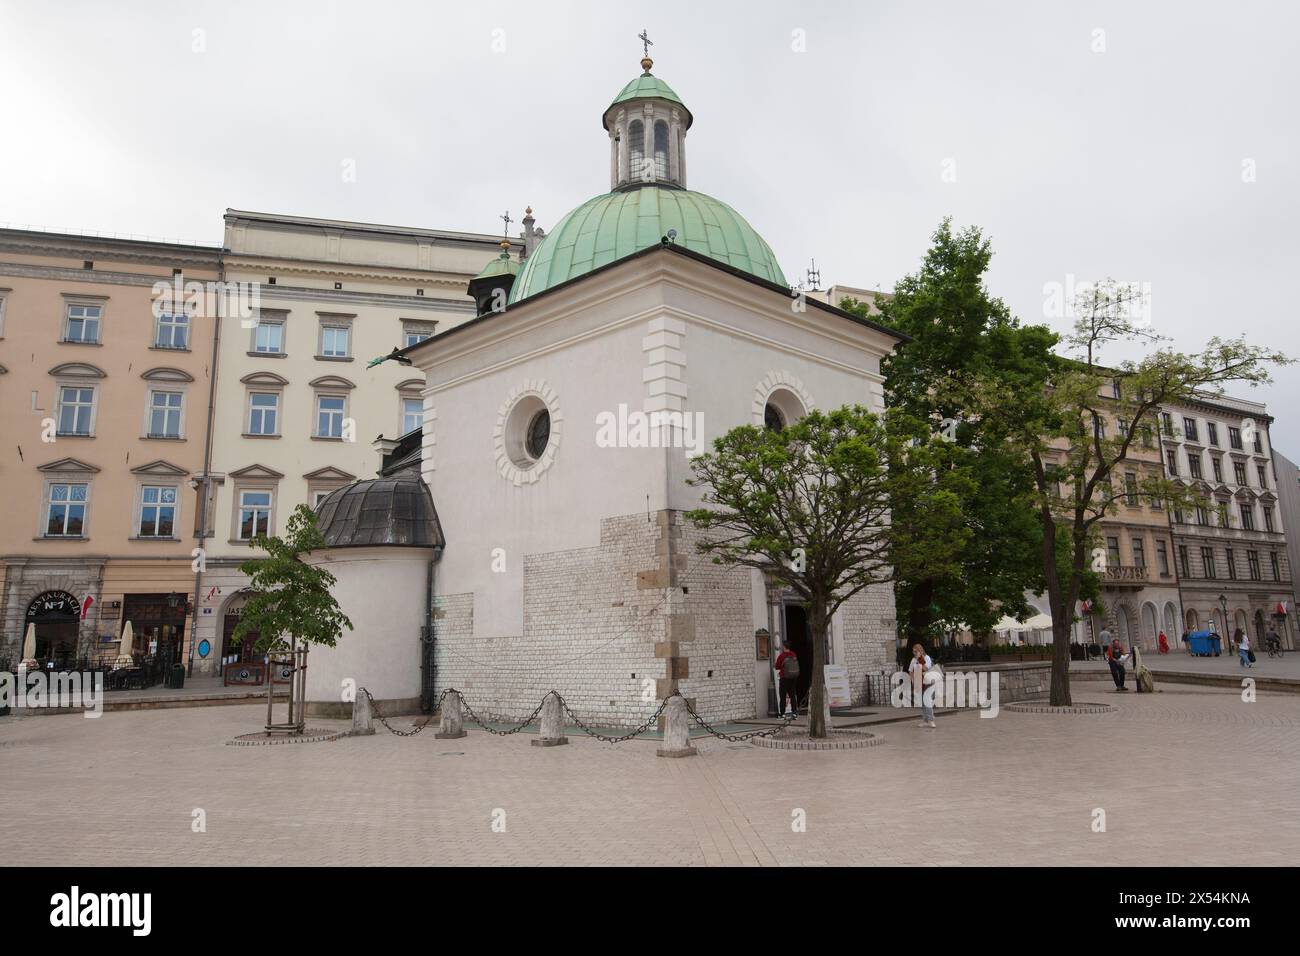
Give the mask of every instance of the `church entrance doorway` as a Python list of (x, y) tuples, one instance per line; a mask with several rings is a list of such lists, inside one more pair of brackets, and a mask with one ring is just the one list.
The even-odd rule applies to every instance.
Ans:
[(800, 603), (784, 603), (783, 608), (783, 631), (785, 643), (797, 656), (800, 668), (800, 673), (797, 684), (801, 706), (806, 706), (811, 682), (813, 666), (813, 649), (810, 623), (806, 609)]

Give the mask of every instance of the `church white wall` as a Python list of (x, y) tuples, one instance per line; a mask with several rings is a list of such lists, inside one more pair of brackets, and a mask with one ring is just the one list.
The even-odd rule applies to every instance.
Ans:
[[(444, 389), (436, 388), (426, 401), (437, 411), (433, 424), (435, 442), (424, 463), (424, 475), (438, 508), (447, 542), (438, 584), (442, 593), (473, 593), (476, 632), (491, 636), (519, 635), (524, 627), (523, 593), (525, 561), (550, 553), (597, 545), (602, 518), (663, 509), (666, 495), (663, 451), (647, 448), (600, 448), (596, 444), (597, 414), (617, 411), (620, 404), (639, 410), (641, 378), (641, 322), (487, 371)], [(517, 483), (503, 475), (493, 442), (502, 410), (513, 390), (545, 389), (553, 396), (552, 421), (553, 461), (536, 480)]]
[(308, 656), (307, 691), (308, 713), (324, 716), (350, 713), (350, 703), (343, 700), (344, 680), (355, 681), (356, 688), (367, 687), (386, 714), (414, 711), (421, 692), (421, 629), (425, 622), (426, 573), (433, 551), (421, 548), (376, 547), (325, 549), (304, 556), (307, 563), (327, 569), (337, 578), (333, 594), (354, 628), (343, 632), (335, 648), (313, 647)]
[[(636, 724), (676, 687), (710, 720), (730, 720), (765, 713), (767, 666), (754, 658), (754, 629), (767, 626), (766, 599), (747, 570), (719, 568), (693, 550), (698, 535), (679, 514), (700, 500), (683, 482), (690, 473), (687, 448), (599, 447), (596, 417), (649, 409), (700, 413), (706, 442), (738, 424), (760, 422), (766, 390), (784, 387), (822, 409), (856, 401), (880, 410), (879, 358), (892, 339), (825, 313), (795, 314), (783, 297), (682, 257), (646, 257), (436, 339), (411, 355), (427, 375), (424, 478), (430, 486), (447, 538), (437, 581), (438, 687), (458, 686), (474, 706), (516, 718), (530, 712), (548, 689), (558, 689), (584, 718), (625, 726)], [(856, 689), (893, 654), (893, 593), (885, 585), (853, 600), (836, 624), (835, 659), (850, 666)], [(521, 391), (541, 395), (552, 410), (553, 455), (534, 471), (519, 472), (497, 455), (495, 439), (504, 411)]]

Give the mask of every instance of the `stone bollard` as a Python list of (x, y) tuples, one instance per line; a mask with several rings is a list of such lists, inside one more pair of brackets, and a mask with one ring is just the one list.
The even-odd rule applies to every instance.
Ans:
[(434, 735), (436, 739), (457, 739), (467, 736), (463, 726), (462, 699), (458, 693), (448, 693), (442, 704), (439, 728)]
[(544, 701), (541, 713), (541, 725), (539, 737), (531, 741), (532, 746), (554, 746), (567, 744), (568, 740), (563, 734), (562, 712), (560, 698), (553, 690)]
[(376, 731), (373, 725), (370, 697), (364, 693), (359, 693), (353, 701), (352, 714), (352, 724), (349, 736), (374, 735)]
[(685, 757), (695, 755), (699, 752), (689, 742), (690, 718), (685, 700), (678, 695), (669, 699), (664, 712), (665, 717), (663, 747), (657, 749), (656, 754), (660, 757)]

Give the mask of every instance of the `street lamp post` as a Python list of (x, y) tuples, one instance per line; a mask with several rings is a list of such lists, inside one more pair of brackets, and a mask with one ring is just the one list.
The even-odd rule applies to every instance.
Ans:
[(1222, 639), (1226, 650), (1232, 653), (1231, 640), (1227, 617), (1227, 600), (1225, 594), (1220, 594), (1218, 599), (1221, 609), (1221, 619), (1223, 632)]

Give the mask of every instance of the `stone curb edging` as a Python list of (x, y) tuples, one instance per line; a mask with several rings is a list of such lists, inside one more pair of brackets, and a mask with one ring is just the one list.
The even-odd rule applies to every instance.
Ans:
[(290, 744), (296, 744), (333, 741), (349, 736), (347, 731), (309, 730), (301, 735), (291, 735), (283, 734), (269, 735), (265, 733), (242, 735), (226, 742), (226, 746), (256, 746)]
[(1093, 715), (1118, 712), (1119, 708), (1111, 704), (1090, 702), (1084, 702), (1064, 707), (1055, 707), (1047, 703), (1025, 702), (1021, 701), (1002, 705), (1002, 709), (1020, 713), (1040, 713), (1064, 715)]
[(798, 738), (777, 739), (772, 737), (757, 737), (750, 740), (753, 745), (769, 749), (788, 750), (837, 750), (860, 749), (878, 745), (884, 742), (883, 738), (873, 734), (865, 733), (833, 732), (827, 739), (817, 740), (804, 737)]

